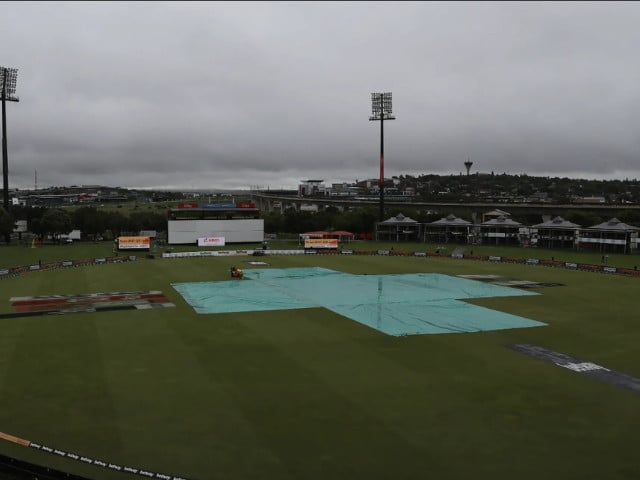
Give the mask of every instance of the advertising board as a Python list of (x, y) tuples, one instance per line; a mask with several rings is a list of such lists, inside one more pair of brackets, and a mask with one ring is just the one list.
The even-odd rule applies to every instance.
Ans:
[(304, 249), (338, 249), (338, 239), (319, 239), (305, 238)]
[(150, 236), (119, 236), (118, 239), (118, 250), (150, 250)]

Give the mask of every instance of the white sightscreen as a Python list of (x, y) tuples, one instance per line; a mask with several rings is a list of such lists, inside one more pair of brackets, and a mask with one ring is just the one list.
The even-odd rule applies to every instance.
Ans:
[(207, 237), (224, 237), (226, 243), (256, 243), (264, 241), (264, 219), (238, 219), (236, 220), (168, 220), (168, 244), (197, 244), (198, 238)]

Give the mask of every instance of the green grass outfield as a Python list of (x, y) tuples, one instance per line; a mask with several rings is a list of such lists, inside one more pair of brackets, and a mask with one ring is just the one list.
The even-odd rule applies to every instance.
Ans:
[[(481, 299), (473, 303), (548, 323), (546, 327), (480, 333), (390, 337), (324, 309), (197, 316), (169, 283), (228, 279), (228, 266), (257, 258), (215, 257), (162, 260), (141, 258), (133, 262), (37, 272), (0, 280), (0, 313), (10, 313), (9, 297), (160, 289), (177, 307), (142, 311), (108, 312), (0, 320), (0, 431), (42, 444), (99, 459), (193, 479), (533, 479), (640, 479), (637, 445), (640, 438), (640, 395), (506, 349), (510, 343), (532, 343), (640, 377), (640, 316), (637, 309), (640, 278), (532, 266), (440, 258), (364, 256), (336, 256), (284, 256), (259, 258), (278, 268), (318, 266), (356, 274), (436, 272), (450, 274), (498, 274), (509, 278), (565, 284), (538, 290), (539, 296)], [(111, 256), (111, 244), (42, 247), (0, 247), (0, 267), (60, 259)], [(0, 453), (97, 479), (142, 478), (89, 466), (0, 440)], [(518, 249), (519, 256), (584, 261), (576, 252), (549, 253)], [(610, 256), (609, 265), (633, 266), (637, 256)], [(474, 246), (474, 253), (487, 254)]]

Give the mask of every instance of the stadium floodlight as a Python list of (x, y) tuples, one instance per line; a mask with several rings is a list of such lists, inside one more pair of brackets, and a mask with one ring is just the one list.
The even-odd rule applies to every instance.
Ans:
[(396, 120), (392, 113), (392, 92), (387, 92), (381, 93), (377, 93), (371, 93), (372, 109), (372, 114), (369, 118), (370, 121), (380, 121), (380, 174), (379, 183), (380, 207), (379, 220), (384, 221), (384, 125), (384, 120)]
[(370, 118), (371, 121), (378, 120), (394, 120), (395, 118), (392, 114), (392, 92), (387, 92), (385, 93), (371, 93), (372, 107), (372, 115)]
[(16, 87), (17, 83), (17, 77), (18, 69), (12, 68), (0, 67), (0, 70), (2, 70), (2, 75), (0, 79), (0, 87), (2, 91), (2, 99), (8, 101), (18, 102), (19, 98), (15, 96)]
[(2, 107), (2, 144), (3, 166), (3, 181), (4, 207), (6, 211), (9, 211), (8, 173), (7, 135), (6, 132), (6, 101), (18, 102), (19, 98), (15, 94), (17, 82), (17, 74), (18, 70), (14, 68), (0, 67), (1, 72), (0, 79), (0, 91)]

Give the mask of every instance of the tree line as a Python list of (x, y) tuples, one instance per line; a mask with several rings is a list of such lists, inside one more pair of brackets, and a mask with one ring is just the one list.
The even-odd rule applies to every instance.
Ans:
[(74, 209), (35, 207), (14, 207), (9, 214), (4, 209), (0, 208), (0, 233), (7, 239), (14, 229), (16, 220), (27, 220), (28, 231), (42, 239), (51, 238), (55, 239), (76, 229), (81, 230), (84, 239), (94, 239), (99, 237), (112, 238), (125, 234), (137, 234), (141, 230), (148, 230), (165, 231), (167, 227), (167, 218), (165, 213), (155, 212), (132, 212), (128, 215), (118, 211), (104, 210), (92, 206)]
[[(35, 207), (14, 207), (9, 213), (0, 207), (0, 234), (8, 241), (15, 227), (16, 219), (27, 220), (28, 231), (42, 239), (51, 238), (55, 239), (76, 229), (81, 231), (84, 239), (92, 240), (100, 237), (111, 239), (121, 235), (136, 235), (142, 230), (153, 230), (164, 233), (167, 229), (167, 213), (162, 211), (133, 211), (128, 214), (118, 211), (102, 209), (92, 206), (87, 206), (74, 209)], [(269, 212), (262, 215), (265, 233), (270, 234), (297, 234), (309, 231), (326, 230), (344, 230), (360, 235), (373, 233), (378, 217), (378, 209), (374, 207), (366, 207), (348, 211), (341, 211), (332, 205), (317, 212), (300, 211), (290, 208), (282, 212)], [(446, 213), (436, 213), (407, 205), (400, 208), (386, 210), (386, 218), (393, 217), (400, 213), (421, 223), (429, 223), (444, 217)], [(566, 219), (582, 226), (587, 227), (609, 220), (589, 211), (576, 211), (567, 213)], [(640, 211), (624, 210), (618, 216), (619, 220), (631, 225), (640, 226)], [(530, 214), (511, 217), (524, 225), (533, 225), (542, 222), (541, 214)], [(467, 214), (458, 215), (467, 220), (471, 220), (471, 209)]]

